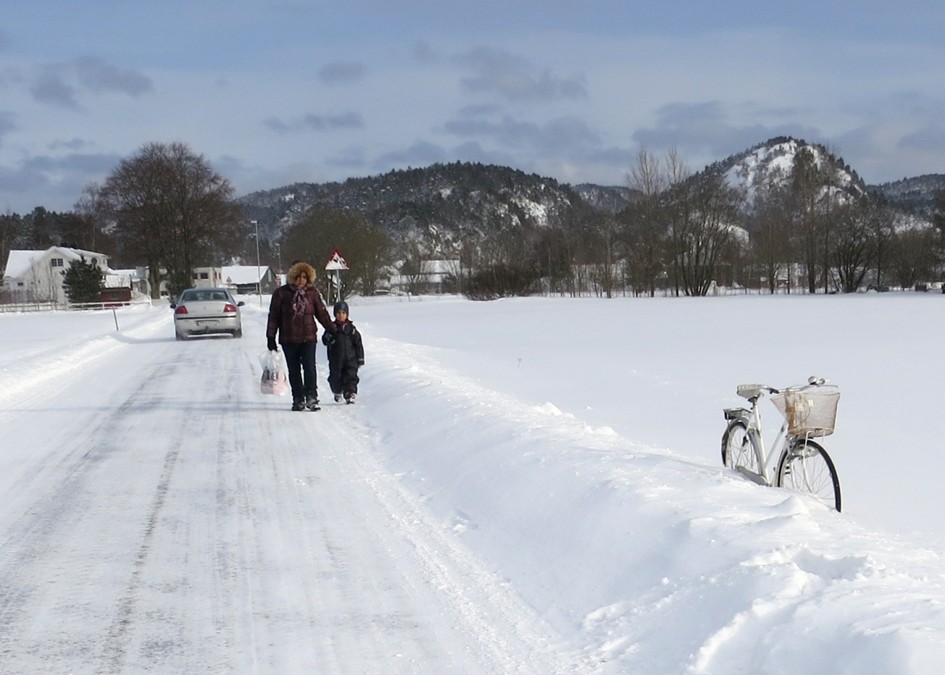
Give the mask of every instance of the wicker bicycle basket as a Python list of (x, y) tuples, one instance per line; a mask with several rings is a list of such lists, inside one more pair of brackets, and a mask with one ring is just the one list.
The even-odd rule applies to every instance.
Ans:
[(778, 394), (771, 396), (771, 400), (787, 421), (788, 433), (797, 436), (827, 436), (834, 432), (840, 392), (836, 386), (820, 386), (811, 388), (787, 389)]

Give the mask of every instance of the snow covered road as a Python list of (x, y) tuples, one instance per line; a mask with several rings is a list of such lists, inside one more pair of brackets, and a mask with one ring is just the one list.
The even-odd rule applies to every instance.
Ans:
[[(358, 421), (359, 409), (329, 404), (319, 413), (291, 413), (286, 398), (260, 396), (255, 376), (262, 338), (262, 314), (246, 311), (246, 337), (174, 342), (168, 313), (153, 311), (122, 316), (122, 331), (63, 348), (66, 341), (38, 336), (28, 358), (5, 366), (0, 408), (3, 445), (0, 486), (6, 502), (0, 513), (0, 670), (6, 673), (71, 672), (555, 672), (561, 665), (543, 647), (555, 637), (504, 585), (428, 518), (415, 499), (378, 465)], [(110, 315), (22, 317), (23, 322), (48, 322), (57, 336), (84, 321), (112, 321)]]
[[(252, 297), (244, 308), (244, 337), (175, 342), (168, 308), (136, 308), (107, 312), (0, 315), (0, 673), (17, 673), (632, 673), (792, 675), (799, 672), (939, 675), (945, 655), (945, 575), (940, 478), (945, 463), (936, 388), (945, 375), (937, 344), (945, 329), (942, 295), (875, 294), (851, 297), (569, 300), (533, 297), (482, 304), (449, 297), (357, 299), (352, 315), (365, 337), (367, 360), (357, 406), (326, 403), (319, 413), (292, 413), (287, 399), (258, 393), (265, 309)], [(830, 374), (843, 389), (838, 433), (826, 440), (844, 488), (844, 514), (807, 495), (757, 485), (720, 465), (721, 408), (738, 404), (734, 385), (757, 377), (783, 384), (812, 373)], [(799, 341), (794, 331), (776, 331), (748, 350), (719, 316), (750, 315), (763, 326), (799, 315), (830, 317), (818, 338)], [(326, 399), (324, 351), (319, 350), (321, 391)]]

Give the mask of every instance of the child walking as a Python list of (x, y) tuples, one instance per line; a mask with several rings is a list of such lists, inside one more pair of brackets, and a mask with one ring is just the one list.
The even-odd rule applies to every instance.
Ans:
[(349, 307), (345, 301), (340, 301), (335, 304), (333, 310), (336, 333), (324, 333), (322, 340), (327, 347), (329, 370), (328, 382), (336, 402), (340, 402), (343, 397), (347, 404), (353, 404), (357, 397), (359, 380), (358, 371), (364, 364), (364, 354), (361, 335), (349, 318)]

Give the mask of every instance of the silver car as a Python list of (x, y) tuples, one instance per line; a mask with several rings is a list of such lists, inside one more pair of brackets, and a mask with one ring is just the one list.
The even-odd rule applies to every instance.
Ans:
[(242, 336), (240, 307), (244, 305), (244, 301), (236, 301), (227, 288), (191, 288), (182, 292), (177, 302), (169, 304), (174, 310), (174, 320), (176, 339), (183, 340), (193, 335), (220, 334), (231, 334), (235, 339)]

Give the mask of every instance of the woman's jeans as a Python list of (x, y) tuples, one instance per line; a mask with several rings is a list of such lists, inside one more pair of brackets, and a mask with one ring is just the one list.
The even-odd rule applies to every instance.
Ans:
[(281, 343), (287, 366), (288, 375), (293, 401), (302, 401), (307, 397), (317, 400), (316, 369), (315, 365), (316, 347), (316, 341), (300, 343)]

